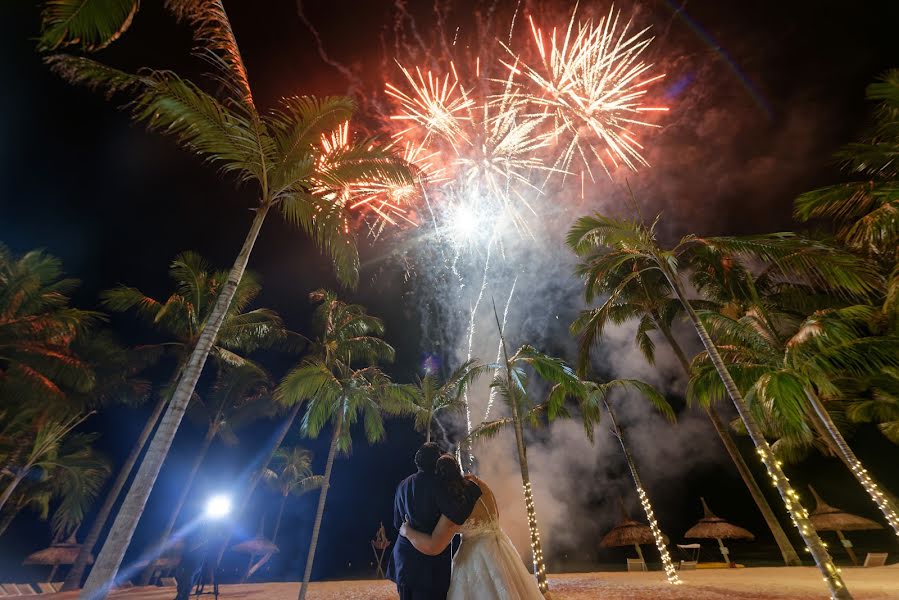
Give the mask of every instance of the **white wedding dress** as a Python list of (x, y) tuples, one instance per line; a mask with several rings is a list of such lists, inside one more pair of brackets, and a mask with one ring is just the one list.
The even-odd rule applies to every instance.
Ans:
[(500, 527), (495, 499), (489, 488), (481, 480), (475, 480), (483, 492), (472, 513), (459, 530), (462, 535), (462, 543), (453, 560), (453, 571), (447, 600), (544, 600), (533, 575), (528, 572), (512, 542)]

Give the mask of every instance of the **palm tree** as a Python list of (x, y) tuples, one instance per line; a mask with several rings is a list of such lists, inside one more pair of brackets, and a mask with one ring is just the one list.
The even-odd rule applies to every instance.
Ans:
[(71, 344), (80, 335), (84, 333), (99, 320), (100, 314), (71, 307), (69, 295), (78, 285), (78, 280), (64, 278), (59, 260), (40, 251), (32, 251), (17, 257), (0, 243), (0, 398), (32, 398), (44, 404), (51, 402), (65, 404), (70, 392), (88, 392), (94, 385), (94, 375), (89, 366), (72, 351)]
[(271, 463), (262, 477), (282, 496), (271, 540), (276, 543), (287, 499), (291, 495), (299, 497), (311, 491), (321, 488), (323, 481), (323, 477), (312, 473), (312, 452), (299, 447), (279, 448), (276, 452)]
[[(561, 360), (543, 353), (528, 345), (521, 346), (513, 355), (509, 355), (504, 334), (497, 314), (497, 326), (500, 334), (502, 351), (502, 361), (488, 367), (494, 369), (494, 377), (491, 386), (503, 400), (510, 412), (510, 417), (486, 421), (472, 431), (470, 438), (494, 435), (502, 428), (512, 425), (514, 432), (528, 520), (534, 572), (540, 590), (544, 595), (549, 592), (529, 471), (526, 442), (524, 436), (524, 423), (539, 423), (539, 416), (544, 410), (550, 420), (565, 414), (564, 399), (568, 396), (583, 396), (583, 385), (572, 369)], [(552, 387), (547, 401), (541, 404), (535, 401), (527, 371), (532, 371)]]
[(53, 55), (46, 59), (51, 68), (72, 83), (82, 83), (110, 94), (127, 93), (133, 117), (155, 130), (171, 136), (189, 150), (221, 166), (222, 171), (235, 175), (242, 187), (253, 186), (259, 193), (249, 231), (177, 384), (168, 407), (87, 582), (85, 596), (105, 595), (115, 576), (150, 493), (245, 270), (253, 247), (270, 210), (280, 210), (285, 219), (300, 226), (331, 258), (341, 282), (354, 285), (358, 277), (359, 261), (347, 216), (354, 183), (376, 181), (405, 184), (414, 180), (407, 165), (375, 148), (370, 140), (340, 139), (338, 144), (321, 143), (349, 120), (355, 107), (351, 99), (298, 97), (283, 100), (279, 109), (264, 115), (257, 109), (246, 69), (221, 0), (168, 0), (165, 5), (179, 18), (192, 24), (201, 54), (211, 67), (221, 99), (171, 71), (145, 70), (135, 76), (84, 57)]
[[(591, 349), (601, 341), (606, 326), (610, 323), (619, 325), (631, 320), (639, 320), (635, 342), (649, 364), (655, 363), (655, 344), (650, 334), (655, 331), (661, 334), (677, 359), (686, 376), (690, 376), (690, 362), (672, 331), (674, 318), (682, 313), (679, 302), (671, 298), (671, 290), (661, 273), (657, 271), (646, 272), (637, 277), (632, 277), (625, 264), (623, 268), (611, 269), (597, 275), (585, 289), (586, 302), (592, 302), (598, 295), (609, 294), (599, 307), (584, 310), (571, 325), (571, 332), (579, 338), (579, 370), (584, 371), (589, 366)], [(713, 405), (707, 405), (705, 411), (744, 483), (764, 518), (778, 546), (786, 564), (795, 566), (801, 564), (799, 557), (724, 423)]]
[(434, 421), (441, 413), (457, 411), (464, 409), (464, 397), (470, 385), (480, 374), (484, 370), (477, 359), (469, 359), (458, 368), (441, 384), (434, 370), (427, 369), (423, 378), (417, 378), (414, 384), (406, 386), (409, 396), (408, 401), (408, 410), (414, 418), (414, 426), (417, 431), (424, 432), (426, 437), (426, 442), (430, 442)]
[[(181, 375), (215, 306), (216, 298), (227, 278), (227, 272), (213, 270), (201, 256), (193, 252), (184, 252), (175, 257), (168, 272), (176, 290), (163, 300), (156, 299), (133, 287), (119, 286), (100, 294), (104, 307), (115, 312), (131, 312), (165, 336), (165, 342), (141, 346), (131, 352), (139, 356), (131, 365), (164, 352), (174, 359), (175, 367), (170, 384), (161, 390), (150, 415), (110, 488), (63, 584), (63, 590), (78, 589), (92, 553), (117, 501), (172, 394), (172, 385)], [(266, 308), (248, 309), (262, 290), (254, 274), (247, 273), (238, 286), (211, 352), (220, 363), (240, 366), (247, 363), (244, 354), (290, 340), (292, 336), (276, 313)], [(113, 366), (121, 362), (120, 358), (108, 355), (102, 363)], [(134, 366), (120, 365), (125, 373)]]
[[(66, 442), (74, 430), (94, 413), (79, 414), (66, 418), (59, 419), (43, 413), (33, 414), (25, 411), (8, 420), (0, 434), (0, 440), (9, 441), (25, 449), (20, 454), (14, 449), (5, 448), (3, 452), (7, 462), (2, 471), (9, 479), (0, 495), (0, 509), (2, 509), (20, 483), (33, 472), (40, 471), (40, 478), (45, 478), (56, 469), (62, 467), (72, 449)], [(18, 456), (20, 460), (14, 460)]]
[[(91, 447), (96, 435), (74, 434), (64, 439), (53, 464), (46, 463), (41, 478), (27, 478), (20, 483), (4, 508), (0, 528), (0, 536), (4, 533), (11, 522), (22, 510), (29, 507), (36, 511), (42, 520), (50, 519), (54, 539), (64, 539), (76, 530), (99, 493), (111, 469), (108, 461)], [(57, 503), (50, 516), (52, 503)]]
[(885, 368), (881, 373), (861, 380), (864, 390), (852, 385), (860, 380), (852, 380), (847, 382), (851, 389), (841, 389), (842, 396), (850, 398), (846, 410), (846, 415), (851, 422), (858, 423), (875, 423), (883, 435), (893, 443), (899, 444), (899, 369), (891, 368)]
[[(899, 536), (899, 509), (894, 501), (868, 473), (851, 449), (822, 401), (821, 396), (839, 397), (841, 391), (837, 383), (840, 378), (861, 378), (880, 374), (885, 369), (899, 364), (899, 339), (870, 336), (869, 324), (875, 320), (878, 310), (869, 306), (856, 306), (818, 311), (801, 321), (762, 306), (738, 319), (712, 311), (700, 313), (700, 318), (724, 351), (724, 358), (733, 377), (751, 405), (759, 405), (765, 417), (790, 434), (808, 427), (820, 437), (832, 454), (841, 460), (865, 489)], [(691, 384), (691, 395), (706, 402), (723, 394), (718, 381), (710, 375), (705, 356), (697, 357), (696, 375)]]
[(624, 433), (610, 399), (610, 393), (616, 389), (631, 390), (637, 392), (650, 403), (652, 407), (673, 424), (676, 419), (674, 411), (665, 398), (652, 386), (640, 381), (631, 379), (615, 379), (602, 384), (589, 381), (584, 382), (585, 390), (579, 400), (586, 431), (592, 442), (593, 428), (599, 423), (602, 407), (606, 410), (612, 422), (612, 432), (620, 444), (639, 499), (649, 524), (669, 582), (676, 585), (681, 583), (670, 557), (664, 537), (658, 525), (650, 500), (637, 470), (636, 465), (625, 440)]
[(685, 237), (672, 250), (663, 250), (658, 244), (655, 231), (656, 222), (649, 226), (637, 221), (620, 220), (597, 214), (591, 217), (581, 217), (568, 232), (567, 244), (586, 264), (580, 271), (601, 273), (625, 264), (631, 265), (633, 279), (653, 270), (661, 272), (700, 338), (713, 365), (759, 453), (760, 457), (825, 580), (832, 597), (843, 600), (851, 597), (825, 547), (809, 521), (808, 512), (801, 504), (797, 493), (790, 484), (735, 382), (704, 325), (689, 300), (679, 274), (678, 259), (690, 248), (697, 245), (713, 245), (736, 256), (749, 254), (775, 267), (786, 276), (800, 270), (806, 275), (825, 280), (837, 275), (844, 287), (864, 292), (872, 287), (866, 275), (846, 268), (846, 264), (835, 265), (797, 253), (795, 238), (787, 233), (738, 239)]
[[(160, 536), (157, 547), (162, 550), (168, 542), (179, 516), (190, 494), (194, 480), (213, 442), (218, 439), (230, 447), (239, 443), (236, 434), (239, 430), (259, 419), (273, 415), (274, 405), (270, 400), (269, 380), (267, 374), (254, 364), (247, 362), (240, 366), (220, 365), (217, 377), (206, 400), (196, 394), (188, 409), (188, 417), (206, 428), (200, 447), (193, 453), (194, 459), (186, 478), (182, 481), (180, 494), (170, 510), (169, 518)], [(141, 575), (140, 585), (148, 585), (154, 570), (152, 563)], [(158, 552), (151, 552), (151, 556), (159, 556)]]
[(343, 303), (333, 293), (319, 290), (311, 294), (310, 298), (321, 302), (314, 315), (314, 322), (321, 333), (316, 344), (316, 353), (287, 374), (277, 388), (276, 397), (287, 406), (305, 402), (305, 410), (301, 425), (302, 434), (315, 439), (326, 425), (331, 424), (332, 434), (299, 599), (304, 600), (308, 588), (334, 461), (338, 450), (347, 454), (351, 447), (351, 429), (361, 416), (368, 443), (380, 441), (385, 435), (382, 411), (401, 412), (407, 394), (403, 387), (391, 384), (381, 370), (374, 366), (355, 368), (354, 364), (361, 362), (371, 365), (379, 360), (393, 360), (394, 349), (379, 337), (383, 332), (383, 325), (379, 319), (366, 314), (362, 306)]
[(794, 215), (801, 221), (824, 218), (835, 222), (837, 237), (849, 247), (880, 260), (888, 272), (892, 269), (894, 278), (899, 276), (895, 269), (899, 239), (899, 219), (895, 218), (899, 207), (898, 181), (899, 173), (895, 158), (899, 148), (899, 69), (893, 69), (867, 88), (867, 98), (879, 102), (875, 115), (875, 125), (861, 141), (847, 145), (838, 155), (845, 171), (857, 177), (857, 181), (829, 186), (802, 194), (795, 202)]

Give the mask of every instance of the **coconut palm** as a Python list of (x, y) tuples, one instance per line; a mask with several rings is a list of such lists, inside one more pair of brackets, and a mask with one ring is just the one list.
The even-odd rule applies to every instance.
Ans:
[(611, 393), (616, 390), (633, 391), (643, 397), (653, 408), (670, 422), (674, 423), (676, 419), (674, 411), (665, 398), (652, 386), (638, 380), (628, 379), (615, 379), (602, 384), (589, 381), (584, 382), (585, 390), (579, 400), (586, 431), (591, 440), (594, 427), (599, 421), (603, 407), (612, 422), (611, 432), (619, 442), (639, 499), (649, 524), (669, 582), (673, 584), (679, 584), (680, 580), (671, 559), (664, 536), (658, 526), (650, 500), (640, 477), (634, 460), (627, 445), (623, 429), (611, 402)]
[(65, 404), (70, 392), (88, 392), (94, 384), (94, 376), (89, 366), (72, 351), (71, 345), (77, 336), (85, 332), (99, 320), (100, 314), (71, 307), (69, 295), (78, 285), (78, 280), (64, 278), (59, 260), (41, 251), (32, 251), (16, 257), (4, 246), (0, 244), (0, 397), (5, 403), (15, 399), (23, 403), (32, 399), (43, 404), (50, 402)]
[[(238, 444), (237, 432), (257, 420), (274, 414), (275, 405), (270, 400), (269, 380), (267, 374), (254, 364), (248, 362), (238, 366), (220, 365), (214, 385), (205, 399), (196, 394), (188, 409), (188, 417), (206, 429), (200, 446), (193, 454), (193, 462), (186, 477), (181, 482), (181, 492), (169, 511), (169, 518), (161, 534), (158, 546), (161, 550), (168, 542), (180, 514), (190, 494), (194, 480), (213, 442), (217, 439), (230, 446)], [(146, 586), (149, 582), (154, 570), (152, 564), (143, 573), (139, 583)]]
[[(64, 539), (74, 532), (82, 522), (85, 514), (95, 500), (111, 470), (108, 460), (93, 449), (91, 444), (97, 437), (93, 435), (74, 434), (68, 437), (62, 442), (60, 450), (52, 466), (47, 463), (41, 477), (28, 477), (20, 483), (5, 506), (0, 524), (0, 536), (4, 533), (11, 522), (24, 508), (32, 508), (42, 520), (50, 519), (53, 539)], [(51, 506), (56, 504), (51, 517)]]
[[(649, 364), (655, 363), (655, 343), (650, 335), (653, 331), (661, 334), (689, 379), (690, 362), (672, 330), (675, 317), (683, 314), (679, 302), (671, 297), (671, 290), (660, 271), (650, 271), (631, 278), (626, 265), (598, 274), (592, 284), (585, 289), (586, 302), (590, 303), (597, 297), (607, 295), (599, 307), (583, 310), (571, 326), (572, 334), (577, 335), (579, 342), (579, 369), (585, 371), (590, 362), (591, 351), (602, 339), (606, 326), (610, 323), (617, 325), (633, 320), (638, 320), (635, 343)], [(704, 410), (767, 524), (787, 565), (800, 565), (801, 561), (728, 430), (714, 406), (710, 405)]]
[[(339, 135), (355, 109), (351, 99), (298, 97), (283, 100), (279, 108), (264, 115), (257, 109), (247, 72), (221, 0), (167, 0), (166, 7), (193, 27), (200, 54), (211, 68), (218, 96), (203, 91), (200, 87), (170, 71), (144, 70), (135, 76), (84, 57), (54, 55), (45, 59), (52, 69), (72, 83), (81, 83), (111, 94), (127, 95), (134, 118), (173, 138), (189, 150), (219, 165), (222, 171), (233, 175), (244, 188), (252, 186), (258, 193), (258, 203), (252, 207), (254, 215), (247, 235), (177, 384), (168, 407), (87, 582), (85, 595), (104, 595), (115, 576), (148, 497), (245, 270), (254, 245), (270, 209), (279, 210), (285, 219), (300, 226), (331, 258), (341, 282), (354, 285), (358, 277), (359, 261), (347, 215), (355, 182), (411, 183), (413, 178), (407, 165), (375, 148), (370, 140), (353, 140)], [(323, 137), (338, 142), (322, 144)]]
[[(841, 395), (848, 400), (845, 410), (847, 418), (854, 423), (874, 423), (885, 437), (894, 443), (899, 445), (899, 369), (893, 368), (887, 368), (869, 378), (851, 380), (845, 383), (846, 387), (841, 388)], [(853, 385), (861, 382), (861, 386)]]
[[(20, 454), (9, 447), (0, 451), (6, 458), (6, 463), (3, 469), (4, 490), (0, 494), (0, 511), (22, 481), (34, 473), (38, 473), (40, 478), (44, 478), (55, 469), (61, 467), (72, 451), (72, 446), (66, 442), (76, 428), (89, 418), (93, 413), (79, 414), (66, 418), (59, 419), (45, 413), (30, 414), (26, 411), (9, 419), (0, 432), (0, 440), (13, 443), (25, 449)], [(85, 438), (75, 438), (81, 440)]]
[[(569, 396), (583, 395), (583, 384), (572, 369), (561, 360), (541, 352), (529, 345), (523, 345), (513, 355), (509, 354), (504, 334), (497, 315), (497, 326), (500, 332), (502, 352), (501, 361), (488, 367), (494, 370), (494, 377), (490, 387), (503, 399), (511, 416), (484, 422), (472, 431), (469, 437), (474, 438), (494, 435), (503, 428), (511, 426), (514, 432), (528, 520), (534, 572), (540, 591), (545, 594), (548, 590), (548, 586), (530, 477), (524, 428), (526, 423), (537, 425), (541, 413), (545, 412), (550, 421), (566, 413), (563, 400)], [(536, 399), (532, 383), (531, 372), (551, 386), (547, 401), (540, 404)]]
[(580, 273), (586, 273), (587, 285), (591, 285), (591, 279), (607, 271), (628, 264), (631, 268), (633, 279), (652, 271), (661, 272), (700, 338), (713, 365), (760, 455), (788, 511), (795, 522), (834, 598), (847, 599), (851, 597), (820, 538), (811, 526), (807, 511), (798, 500), (798, 495), (785, 476), (746, 401), (730, 374), (719, 352), (689, 299), (679, 272), (679, 260), (686, 251), (697, 245), (713, 245), (735, 256), (751, 256), (775, 267), (785, 279), (799, 270), (805, 276), (817, 279), (838, 279), (844, 288), (863, 292), (874, 287), (865, 273), (848, 268), (848, 260), (835, 264), (825, 261), (817, 261), (797, 252), (796, 239), (787, 233), (736, 239), (685, 237), (673, 249), (665, 250), (658, 245), (655, 228), (657, 221), (648, 226), (639, 221), (618, 219), (597, 214), (579, 219), (568, 233), (567, 244), (582, 260)]
[(899, 208), (899, 170), (895, 159), (899, 149), (899, 68), (889, 71), (877, 82), (867, 88), (867, 98), (879, 102), (873, 127), (861, 141), (847, 145), (837, 156), (846, 172), (856, 177), (855, 181), (826, 187), (802, 194), (795, 202), (794, 214), (799, 220), (826, 219), (834, 222), (838, 238), (850, 247), (879, 259), (887, 270), (894, 273), (899, 243), (899, 220), (895, 217)]
[[(170, 384), (160, 390), (150, 415), (110, 488), (63, 584), (63, 590), (77, 589), (80, 585), (89, 560), (109, 517), (143, 450), (171, 397), (173, 385), (183, 371), (215, 306), (216, 299), (228, 277), (227, 272), (214, 270), (198, 253), (184, 252), (175, 257), (168, 273), (176, 289), (163, 300), (147, 295), (137, 288), (122, 285), (101, 293), (103, 306), (114, 312), (130, 312), (164, 336), (164, 342), (144, 345), (130, 352), (138, 357), (129, 362), (130, 366), (120, 365), (121, 358), (109, 357), (104, 364), (123, 367), (110, 371), (126, 373), (148, 357), (154, 358), (163, 352), (173, 359), (175, 365)], [(240, 366), (248, 362), (242, 355), (289, 341), (295, 336), (285, 328), (280, 318), (274, 311), (264, 308), (248, 309), (262, 290), (255, 275), (248, 272), (238, 285), (232, 302), (228, 309), (211, 353), (221, 363)]]
[(384, 373), (375, 366), (353, 367), (360, 362), (371, 365), (380, 360), (393, 360), (394, 349), (379, 337), (383, 332), (382, 321), (365, 313), (364, 307), (343, 303), (331, 292), (319, 290), (311, 294), (311, 299), (321, 302), (314, 315), (314, 323), (321, 334), (315, 345), (315, 353), (286, 375), (276, 390), (276, 397), (286, 405), (306, 404), (301, 426), (302, 435), (315, 439), (326, 425), (332, 425), (331, 439), (299, 599), (304, 600), (308, 588), (334, 461), (338, 451), (348, 453), (351, 447), (351, 428), (361, 418), (368, 443), (380, 441), (385, 435), (382, 411), (400, 412), (406, 393), (402, 386), (392, 384)]
[(276, 451), (271, 464), (267, 467), (263, 476), (267, 483), (281, 495), (281, 500), (271, 540), (276, 543), (286, 503), (289, 496), (301, 496), (322, 486), (324, 477), (312, 474), (312, 452), (299, 447), (290, 448), (280, 448)]
[(477, 359), (471, 359), (460, 365), (442, 384), (433, 369), (427, 369), (423, 378), (417, 378), (414, 383), (405, 387), (408, 393), (407, 407), (403, 412), (407, 412), (413, 416), (415, 430), (425, 433), (426, 442), (431, 442), (433, 423), (441, 413), (458, 411), (464, 409), (464, 397), (470, 385), (484, 370)]
[[(821, 398), (838, 398), (842, 392), (837, 382), (842, 378), (851, 379), (877, 375), (899, 363), (899, 338), (871, 336), (870, 327), (879, 311), (872, 306), (852, 306), (819, 311), (800, 321), (789, 315), (780, 314), (767, 307), (760, 307), (738, 319), (710, 311), (700, 312), (700, 317), (715, 340), (722, 347), (725, 362), (750, 404), (761, 408), (763, 417), (793, 436), (814, 432), (827, 446), (831, 453), (842, 461), (866, 490), (899, 535), (899, 508), (890, 496), (882, 491), (854, 454)], [(707, 402), (722, 395), (720, 384), (711, 374), (705, 357), (699, 356), (690, 395)]]

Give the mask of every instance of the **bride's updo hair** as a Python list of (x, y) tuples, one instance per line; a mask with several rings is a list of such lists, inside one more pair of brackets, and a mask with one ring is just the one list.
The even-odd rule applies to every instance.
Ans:
[(453, 455), (449, 454), (444, 454), (437, 460), (436, 469), (436, 474), (445, 484), (450, 494), (461, 504), (467, 502), (466, 485), (466, 481), (463, 477), (460, 466)]

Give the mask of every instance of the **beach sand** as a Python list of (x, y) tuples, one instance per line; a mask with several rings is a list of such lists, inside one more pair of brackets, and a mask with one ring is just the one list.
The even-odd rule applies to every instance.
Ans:
[[(810, 567), (769, 567), (759, 568), (682, 571), (683, 586), (669, 586), (661, 572), (636, 573), (610, 572), (550, 575), (549, 580), (553, 600), (737, 600), (755, 599), (776, 600), (816, 600), (829, 598), (818, 569)], [(844, 581), (856, 600), (899, 600), (899, 565), (877, 568), (843, 568)], [(359, 581), (313, 582), (307, 600), (395, 600), (397, 596), (390, 581)], [(296, 600), (298, 583), (257, 583), (240, 585), (222, 585), (220, 597), (227, 600)], [(123, 600), (171, 600), (175, 594), (174, 588), (135, 588), (115, 592), (111, 597)], [(77, 597), (76, 593), (52, 595), (60, 599)]]

